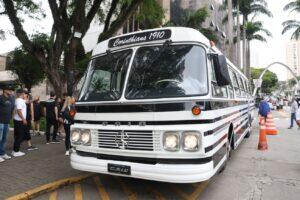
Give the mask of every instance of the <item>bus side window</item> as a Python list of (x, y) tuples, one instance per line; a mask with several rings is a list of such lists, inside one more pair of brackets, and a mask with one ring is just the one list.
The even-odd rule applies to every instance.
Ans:
[(217, 83), (215, 71), (214, 66), (212, 61), (210, 59), (211, 77), (212, 94), (213, 97), (223, 98), (227, 98), (228, 96), (227, 87), (225, 86), (221, 87), (217, 85)]
[(240, 91), (236, 75), (232, 70), (229, 70), (232, 82), (235, 92), (236, 96), (240, 97), (238, 96), (240, 96)]
[[(232, 71), (230, 70), (229, 71), (230, 78), (231, 80), (231, 84), (229, 85), (228, 86), (229, 97), (232, 98), (234, 98), (234, 93), (232, 75), (230, 72)], [(230, 69), (229, 66), (227, 67)]]
[(244, 97), (246, 96), (246, 92), (245, 88), (244, 83), (241, 76), (238, 75), (239, 84), (241, 92), (241, 96)]

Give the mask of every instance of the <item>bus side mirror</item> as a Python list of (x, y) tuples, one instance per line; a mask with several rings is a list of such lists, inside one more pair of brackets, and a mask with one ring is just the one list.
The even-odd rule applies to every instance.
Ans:
[(223, 86), (230, 85), (231, 83), (230, 75), (229, 74), (229, 70), (227, 64), (226, 58), (224, 55), (216, 54), (210, 54), (211, 60), (212, 60), (215, 71), (215, 73), (218, 87), (219, 86)]

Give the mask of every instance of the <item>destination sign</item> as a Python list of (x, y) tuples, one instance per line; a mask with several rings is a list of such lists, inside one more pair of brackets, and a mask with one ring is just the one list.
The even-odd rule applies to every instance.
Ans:
[(167, 29), (163, 30), (161, 30), (144, 32), (138, 33), (131, 35), (124, 36), (109, 40), (108, 46), (110, 47), (108, 48), (123, 46), (132, 44), (148, 42), (160, 40), (165, 40), (170, 38), (171, 36), (171, 30)]

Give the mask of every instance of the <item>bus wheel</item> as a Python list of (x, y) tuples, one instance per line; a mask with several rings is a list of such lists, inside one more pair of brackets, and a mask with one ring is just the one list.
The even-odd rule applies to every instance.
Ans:
[(251, 127), (252, 129), (251, 125), (252, 127), (251, 122), (251, 116), (249, 116), (248, 123), (248, 127), (249, 129), (246, 135), (245, 134), (245, 138), (249, 138), (251, 134)]
[(219, 173), (222, 173), (225, 169), (227, 165), (227, 163), (229, 159), (231, 156), (231, 140), (228, 139), (225, 145), (226, 145), (226, 159), (221, 167), (219, 171)]

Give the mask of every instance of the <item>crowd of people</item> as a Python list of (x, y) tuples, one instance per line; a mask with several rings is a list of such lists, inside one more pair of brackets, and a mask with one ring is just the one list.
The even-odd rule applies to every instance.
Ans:
[[(41, 135), (40, 126), (41, 120), (44, 116), (46, 121), (45, 140), (45, 144), (51, 144), (60, 143), (58, 137), (58, 133), (62, 134), (65, 133), (65, 145), (66, 151), (65, 155), (69, 155), (70, 143), (70, 128), (74, 121), (73, 119), (76, 112), (75, 109), (75, 99), (67, 94), (64, 94), (63, 98), (56, 97), (55, 92), (50, 92), (50, 98), (44, 102), (40, 102), (39, 96), (32, 98), (28, 90), (20, 88), (14, 92), (13, 85), (9, 84), (1, 84), (0, 88), (3, 92), (0, 96), (0, 162), (10, 159), (12, 156), (17, 157), (26, 155), (24, 152), (20, 151), (20, 147), (23, 142), (26, 142), (28, 151), (37, 150), (38, 148), (32, 143), (31, 135)], [(10, 124), (12, 120), (13, 122), (14, 133), (13, 150), (10, 157), (6, 152), (5, 148)]]

